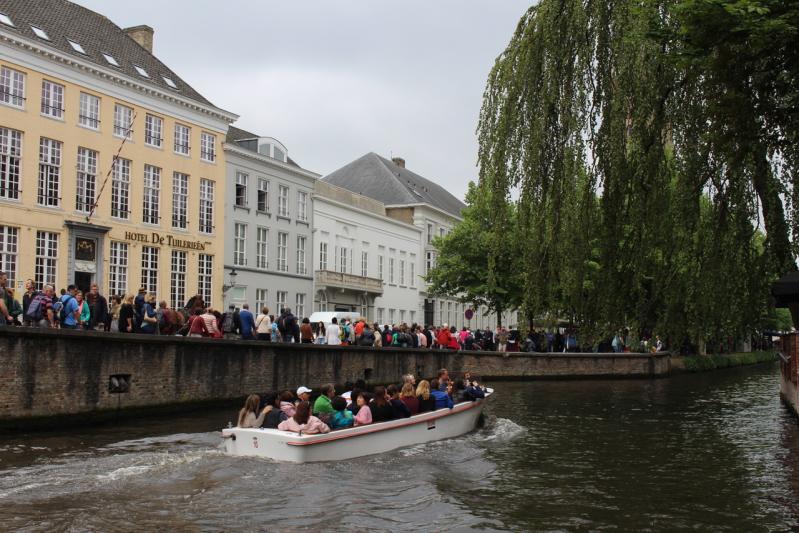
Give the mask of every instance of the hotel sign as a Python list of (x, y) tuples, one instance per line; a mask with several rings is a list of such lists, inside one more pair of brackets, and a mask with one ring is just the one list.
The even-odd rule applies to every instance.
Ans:
[(207, 243), (176, 238), (170, 235), (162, 235), (156, 232), (144, 233), (126, 231), (124, 239), (128, 241), (145, 243), (148, 244), (173, 246), (172, 247), (204, 251)]

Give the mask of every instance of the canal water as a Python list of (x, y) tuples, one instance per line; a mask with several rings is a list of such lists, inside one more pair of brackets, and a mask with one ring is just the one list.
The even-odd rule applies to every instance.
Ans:
[(236, 415), (227, 409), (71, 431), (0, 436), (0, 529), (26, 531), (462, 531), (467, 530), (510, 531), (787, 531), (799, 529), (799, 424), (778, 401), (778, 370), (775, 364), (655, 380), (496, 383), (497, 393), (488, 406), (486, 427), (462, 438), (339, 463), (294, 465), (225, 456), (220, 450), (219, 429)]

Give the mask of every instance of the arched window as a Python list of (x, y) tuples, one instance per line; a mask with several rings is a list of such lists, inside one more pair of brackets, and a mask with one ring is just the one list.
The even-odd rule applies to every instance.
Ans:
[(327, 306), (328, 300), (327, 296), (326, 291), (322, 290), (318, 290), (316, 293), (315, 304), (316, 309), (321, 312), (327, 312)]

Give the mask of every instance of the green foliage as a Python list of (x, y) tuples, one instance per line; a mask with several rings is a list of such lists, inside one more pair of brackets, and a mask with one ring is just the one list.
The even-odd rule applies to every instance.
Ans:
[[(522, 284), (522, 271), (514, 237), (516, 210), (509, 202), (502, 203), (496, 208), (504, 210), (500, 217), (490, 215), (492, 208), (489, 196), (474, 183), (470, 183), (466, 197), (467, 206), (462, 213), (464, 219), (447, 236), (434, 238), (434, 244), (438, 253), (436, 266), (429, 271), (426, 277), (431, 294), (455, 297), (466, 303), (487, 306), (490, 311), (496, 312), (499, 320), (503, 311), (518, 308)], [(493, 220), (501, 220), (505, 231), (488, 231)]]
[[(510, 42), (489, 75), (479, 126), (480, 186), (490, 201), (488, 232), (496, 237), (508, 234), (508, 223), (514, 223), (523, 272), (521, 308), (528, 317), (553, 316), (575, 322), (588, 342), (626, 326), (643, 335), (657, 330), (673, 345), (746, 337), (762, 325), (768, 309), (768, 282), (795, 267), (790, 228), (799, 236), (799, 217), (783, 209), (782, 197), (799, 198), (799, 188), (794, 188), (797, 113), (797, 3), (747, 0), (684, 0), (629, 2), (580, 2), (572, 0), (542, 0), (522, 17)], [(506, 204), (516, 204), (516, 220), (507, 217)], [(516, 190), (519, 200), (509, 201)]]
[(772, 351), (756, 351), (747, 353), (719, 354), (690, 356), (682, 358), (687, 372), (699, 372), (732, 367), (756, 364), (771, 361), (775, 361), (777, 358), (776, 353)]

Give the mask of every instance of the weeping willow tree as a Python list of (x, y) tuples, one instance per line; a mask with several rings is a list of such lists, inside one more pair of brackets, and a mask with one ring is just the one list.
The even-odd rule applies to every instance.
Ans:
[[(501, 205), (516, 201), (524, 274), (522, 309), (529, 319), (550, 316), (572, 319), (588, 343), (625, 326), (645, 335), (654, 331), (667, 336), (672, 344), (718, 342), (747, 336), (758, 326), (768, 306), (767, 285), (773, 276), (796, 267), (789, 230), (799, 228), (796, 217), (784, 213), (783, 200), (794, 195), (796, 114), (784, 111), (797, 87), (794, 41), (799, 23), (799, 9), (774, 1), (770, 8), (755, 0), (615, 1), (542, 0), (522, 17), (508, 46), (490, 73), (478, 127), (480, 183), (496, 217), (507, 211)], [(761, 38), (761, 50), (752, 50), (752, 35), (772, 35), (780, 31), (779, 45)], [(772, 68), (779, 84), (763, 80), (762, 68)], [(491, 227), (504, 228), (507, 221), (495, 220)], [(775, 47), (781, 49), (784, 57), (774, 60)], [(779, 14), (779, 28), (768, 22)]]

